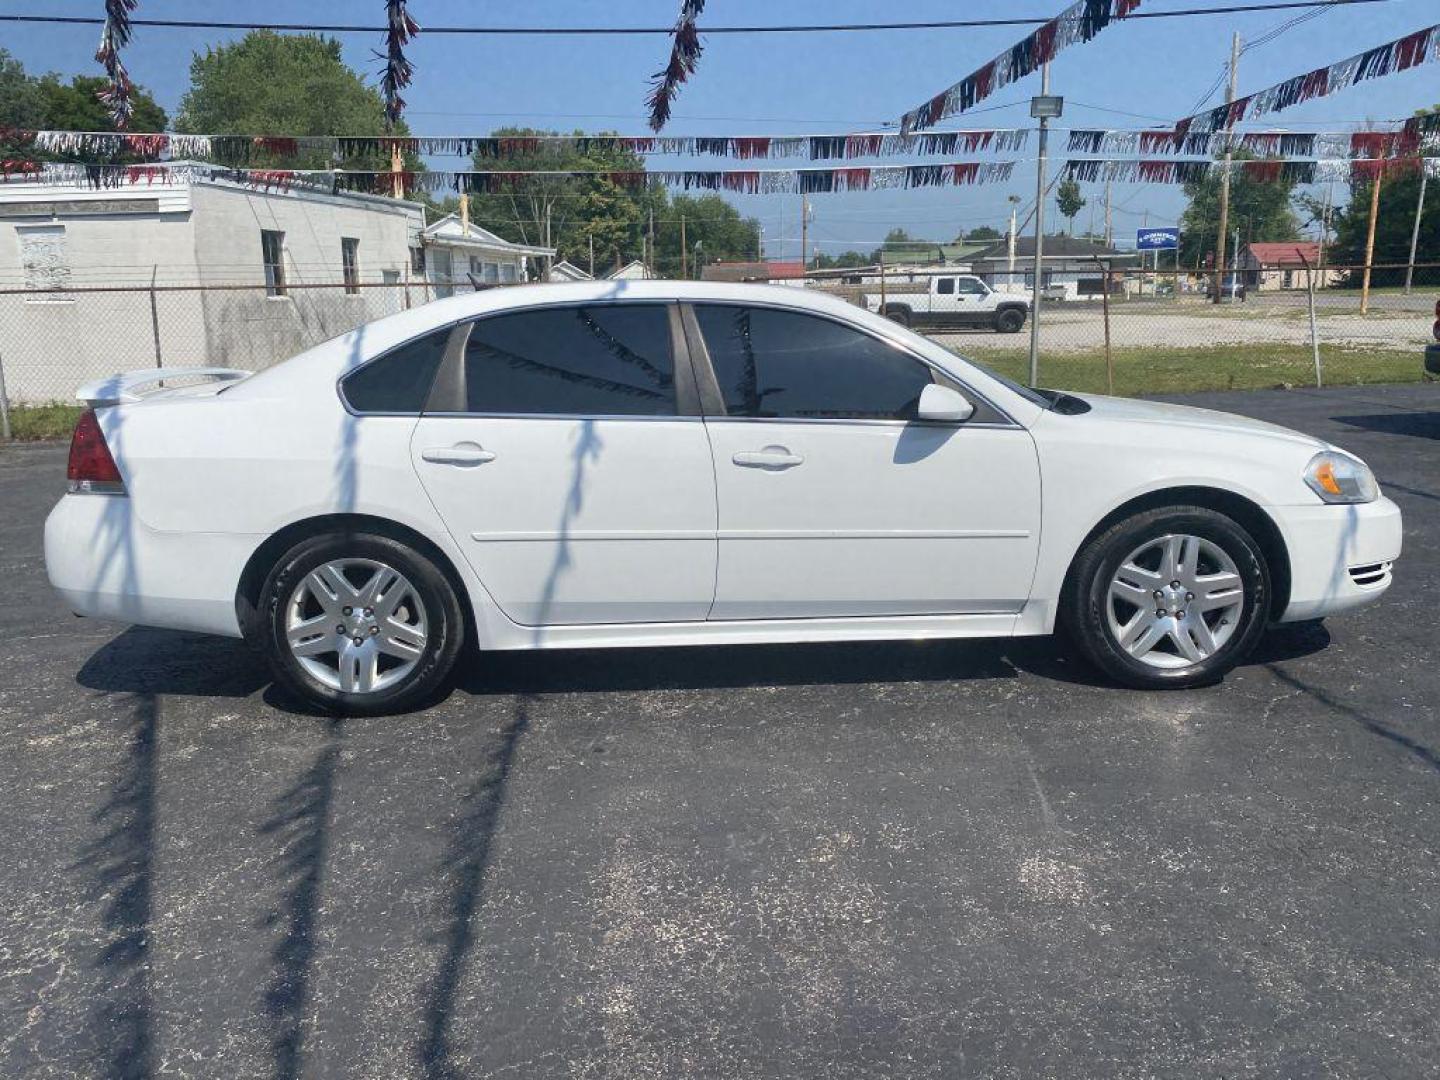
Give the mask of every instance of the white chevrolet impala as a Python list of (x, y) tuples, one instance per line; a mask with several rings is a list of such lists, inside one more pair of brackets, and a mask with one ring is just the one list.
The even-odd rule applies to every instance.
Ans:
[(836, 299), (798, 289), (669, 282), (525, 286), (443, 300), (369, 324), (259, 374), (215, 369), (127, 374), (80, 391), (89, 404), (72, 441), (68, 490), (46, 522), (45, 553), (51, 582), (76, 613), (248, 639), (265, 652), (277, 681), (315, 704), (350, 715), (405, 710), (435, 695), (467, 647), (488, 650), (1046, 635), (1060, 627), (1109, 677), (1138, 688), (1190, 687), (1216, 680), (1247, 655), (1269, 623), (1319, 619), (1375, 600), (1387, 589), (1401, 545), (1401, 516), (1360, 460), (1324, 442), (1280, 427), (1199, 409), (1023, 389), (886, 320)]

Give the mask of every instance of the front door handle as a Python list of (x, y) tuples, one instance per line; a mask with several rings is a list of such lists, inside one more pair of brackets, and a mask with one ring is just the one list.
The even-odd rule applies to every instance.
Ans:
[(427, 448), (421, 452), (422, 460), (433, 463), (460, 466), (480, 465), (495, 460), (496, 454), (473, 444), (458, 444), (453, 446)]
[(784, 446), (768, 446), (759, 451), (739, 452), (733, 455), (732, 460), (737, 466), (775, 470), (784, 470), (803, 464), (804, 458), (800, 455), (792, 453)]

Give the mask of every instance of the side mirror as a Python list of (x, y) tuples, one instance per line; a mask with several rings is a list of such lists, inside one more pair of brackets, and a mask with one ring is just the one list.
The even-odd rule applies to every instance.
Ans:
[(952, 388), (935, 382), (925, 387), (919, 399), (917, 417), (923, 421), (961, 422), (970, 418), (975, 411), (973, 404)]

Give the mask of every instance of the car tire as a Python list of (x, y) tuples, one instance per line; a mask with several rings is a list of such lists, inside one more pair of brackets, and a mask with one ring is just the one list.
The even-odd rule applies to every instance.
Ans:
[(912, 319), (910, 310), (902, 307), (893, 307), (886, 310), (886, 317), (896, 323), (907, 328), (911, 326)]
[(273, 566), (261, 593), (262, 648), (277, 683), (301, 699), (327, 713), (348, 716), (372, 716), (404, 712), (429, 703), (453, 670), (464, 640), (464, 618), (454, 587), (430, 558), (393, 538), (372, 533), (334, 533), (308, 538), (287, 551)]
[(1216, 683), (1250, 653), (1265, 630), (1271, 595), (1270, 572), (1258, 543), (1239, 523), (1218, 511), (1196, 506), (1173, 506), (1144, 511), (1104, 529), (1082, 548), (1069, 575), (1060, 613), (1061, 628), (1095, 666), (1121, 684), (1138, 689), (1183, 689)]
[(998, 313), (995, 320), (995, 330), (1000, 333), (1018, 333), (1024, 326), (1026, 319), (1025, 313), (1017, 308), (1007, 308)]

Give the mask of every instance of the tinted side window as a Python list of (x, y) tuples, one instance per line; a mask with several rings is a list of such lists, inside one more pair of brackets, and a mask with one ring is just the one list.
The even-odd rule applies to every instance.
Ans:
[(444, 353), (451, 329), (447, 327), (402, 346), (359, 369), (344, 379), (343, 386), (345, 399), (356, 412), (422, 413)]
[(695, 311), (729, 415), (771, 418), (843, 418), (907, 420), (915, 418), (919, 396), (932, 379), (930, 368), (902, 351), (831, 320), (805, 314), (772, 309), (722, 305), (697, 305)]
[(955, 290), (955, 279), (951, 278), (943, 278), (938, 280), (937, 285), (937, 292), (942, 295), (946, 295), (953, 294)]
[(467, 411), (481, 413), (595, 415), (675, 415), (674, 369), (667, 309), (663, 304), (554, 307), (483, 318), (473, 325), (465, 356)]

